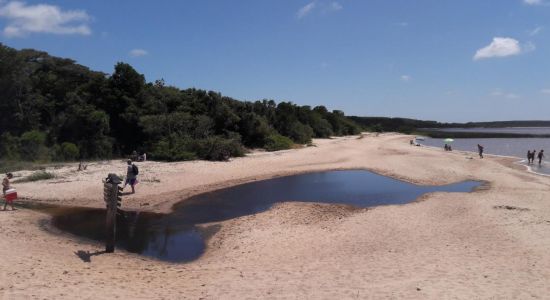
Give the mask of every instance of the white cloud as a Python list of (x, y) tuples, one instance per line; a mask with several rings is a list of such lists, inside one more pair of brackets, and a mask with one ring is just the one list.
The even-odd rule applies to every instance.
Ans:
[(10, 37), (18, 37), (33, 33), (70, 34), (87, 35), (91, 35), (91, 30), (87, 23), (90, 21), (91, 17), (83, 10), (70, 10), (64, 11), (57, 6), (45, 4), (29, 5), (23, 2), (17, 1), (11, 1), (4, 5), (0, 2), (0, 18), (6, 19), (7, 23), (3, 30), (4, 35)]
[(543, 27), (541, 26), (539, 26), (533, 29), (528, 31), (529, 36), (535, 36), (539, 34), (543, 29)]
[(316, 2), (311, 2), (306, 5), (298, 10), (297, 14), (297, 18), (300, 19), (310, 14), (315, 7), (316, 6)]
[(543, 0), (523, 0), (524, 3), (528, 5), (541, 5), (545, 3)]
[(143, 49), (132, 49), (129, 53), (130, 56), (135, 57), (139, 57), (148, 55), (148, 51), (147, 51)]
[(401, 75), (400, 79), (405, 82), (408, 82), (413, 79), (412, 78), (410, 75)]
[(485, 47), (478, 50), (474, 56), (474, 60), (487, 59), (485, 58), (504, 57), (517, 55), (523, 52), (530, 51), (534, 50), (534, 46), (532, 43), (528, 43), (522, 51), (519, 41), (512, 38), (495, 37), (489, 45)]
[(489, 94), (493, 97), (505, 98), (510, 99), (516, 99), (522, 97), (519, 95), (514, 93), (506, 92), (500, 89), (495, 89)]
[(543, 95), (544, 94), (550, 95), (550, 88), (545, 88), (547, 89), (543, 89), (540, 91)]
[(296, 14), (297, 19), (301, 19), (309, 15), (315, 11), (322, 15), (342, 10), (344, 5), (336, 1), (331, 2), (315, 0), (300, 8)]

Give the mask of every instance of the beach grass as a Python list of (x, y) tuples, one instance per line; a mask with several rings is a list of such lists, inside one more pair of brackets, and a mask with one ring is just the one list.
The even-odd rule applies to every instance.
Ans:
[(15, 180), (14, 183), (34, 182), (37, 181), (52, 179), (56, 177), (55, 174), (49, 172), (43, 171), (37, 171), (28, 176)]

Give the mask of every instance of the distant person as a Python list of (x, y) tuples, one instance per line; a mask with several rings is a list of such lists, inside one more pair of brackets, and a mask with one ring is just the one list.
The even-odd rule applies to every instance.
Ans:
[(480, 158), (483, 158), (483, 154), (484, 148), (482, 145), (478, 144), (477, 145)]
[[(6, 196), (6, 192), (10, 189), (12, 188), (10, 184), (10, 180), (13, 178), (13, 174), (11, 173), (7, 173), (5, 178), (4, 178), (2, 182), (3, 192), (4, 197)], [(12, 210), (16, 210), (15, 209), (13, 205), (13, 202), (11, 201), (6, 200), (3, 210), (6, 210), (7, 205), (10, 204)]]
[(139, 161), (141, 162), (146, 161), (146, 154), (144, 151), (144, 153), (138, 156), (138, 161)]
[(531, 156), (532, 154), (530, 150), (528, 150), (527, 154), (528, 164), (532, 163), (531, 162)]
[(444, 150), (447, 151), (449, 150), (449, 147), (446, 143), (444, 146)]
[(450, 144), (448, 147), (448, 151), (452, 151), (452, 148)]
[(411, 138), (410, 143), (411, 146), (414, 145), (414, 142)]
[(544, 150), (540, 150), (538, 154), (538, 162), (539, 166), (541, 166), (542, 160), (544, 157)]
[(131, 155), (130, 158), (132, 160), (137, 161), (139, 157), (138, 158), (138, 154), (136, 150), (134, 150)]
[(536, 150), (533, 150), (531, 154), (531, 162), (533, 165), (534, 161), (534, 160), (536, 156)]
[(125, 183), (123, 187), (123, 190), (126, 186), (126, 185), (130, 184), (132, 190), (132, 194), (136, 193), (135, 192), (135, 185), (137, 181), (137, 175), (139, 174), (139, 170), (137, 166), (133, 164), (131, 159), (127, 159), (127, 173)]

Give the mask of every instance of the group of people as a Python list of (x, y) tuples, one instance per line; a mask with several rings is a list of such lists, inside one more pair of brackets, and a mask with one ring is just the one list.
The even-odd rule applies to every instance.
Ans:
[(529, 150), (528, 149), (527, 156), (528, 164), (533, 164), (536, 157), (537, 159), (538, 157), (538, 162), (539, 166), (540, 166), (544, 157), (544, 150), (541, 149), (537, 154), (536, 150), (533, 150), (532, 152)]
[(447, 144), (444, 145), (444, 150), (447, 151), (452, 151), (452, 149), (451, 145)]
[[(124, 183), (123, 189), (128, 185), (130, 185), (132, 192), (130, 193), (135, 194), (135, 186), (137, 183), (137, 177), (139, 173), (138, 167), (133, 163), (131, 159), (127, 159), (127, 168), (125, 184)], [(13, 204), (13, 201), (6, 197), (6, 192), (12, 188), (10, 181), (13, 177), (13, 173), (7, 173), (5, 177), (3, 178), (2, 183), (3, 195), (5, 199), (3, 210), (6, 210), (8, 204), (10, 205), (12, 210), (16, 210)]]

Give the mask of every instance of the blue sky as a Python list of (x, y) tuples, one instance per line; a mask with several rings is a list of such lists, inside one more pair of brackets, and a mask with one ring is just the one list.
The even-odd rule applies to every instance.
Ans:
[(143, 1), (137, 0), (97, 1), (16, 1), (0, 0), (0, 42), (12, 47), (41, 49), (57, 56), (68, 57), (93, 69), (111, 73), (115, 62), (122, 61), (130, 63), (150, 81), (162, 78), (169, 84), (182, 88), (193, 87), (218, 91), (225, 95), (244, 100), (272, 99), (306, 105), (324, 105), (331, 109), (341, 109), (348, 115), (407, 117), (444, 121), (468, 121), (550, 119), (550, 0), (375, 0), (301, 1), (297, 0), (191, 1)]

